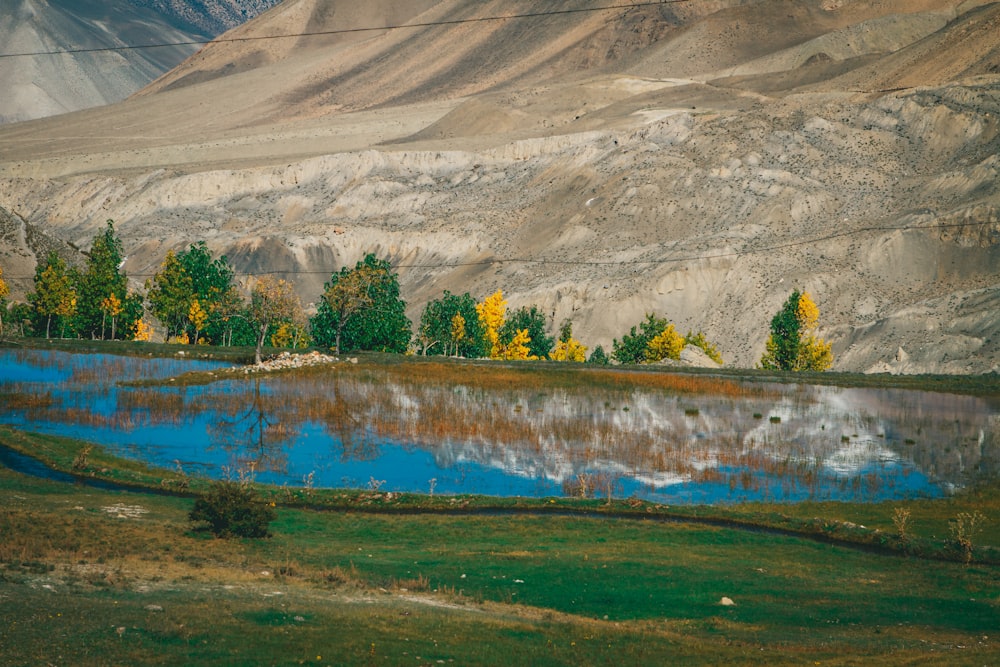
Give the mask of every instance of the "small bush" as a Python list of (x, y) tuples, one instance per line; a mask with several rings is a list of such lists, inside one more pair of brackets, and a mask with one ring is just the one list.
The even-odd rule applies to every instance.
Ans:
[(193, 508), (189, 515), (190, 521), (207, 523), (210, 530), (218, 537), (232, 537), (262, 538), (269, 535), (268, 525), (276, 518), (276, 513), (272, 506), (261, 501), (256, 492), (247, 482), (226, 480), (213, 483), (208, 492), (196, 500)]

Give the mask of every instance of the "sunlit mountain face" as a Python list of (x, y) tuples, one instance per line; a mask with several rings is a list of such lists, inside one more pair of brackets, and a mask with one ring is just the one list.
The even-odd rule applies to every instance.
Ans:
[(277, 2), (273, 0), (242, 2), (226, 0), (6, 0), (0, 10), (0, 66), (0, 124), (45, 117), (121, 101), (179, 64), (199, 49), (200, 44), (250, 19)]
[[(920, 391), (769, 384), (662, 374), (638, 374), (638, 381), (617, 371), (595, 371), (572, 383), (545, 381), (531, 375), (490, 378), (467, 373), (464, 382), (445, 364), (406, 365), (407, 369), (340, 365), (300, 374), (220, 380), (198, 387), (127, 387), (115, 381), (176, 374), (194, 363), (6, 351), (0, 359), (0, 392), (15, 397), (0, 416), (3, 422), (105, 443), (119, 453), (164, 467), (217, 477), (236, 468), (250, 471), (263, 481), (293, 486), (360, 487), (375, 483), (384, 490), (531, 496), (635, 497), (673, 503), (827, 499), (871, 501), (944, 494), (1000, 470), (1000, 405), (992, 399)], [(218, 365), (202, 365), (202, 369), (218, 373)]]

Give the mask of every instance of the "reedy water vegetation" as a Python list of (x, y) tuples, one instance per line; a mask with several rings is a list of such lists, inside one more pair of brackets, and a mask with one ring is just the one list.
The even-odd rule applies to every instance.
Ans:
[[(764, 663), (989, 664), (999, 656), (992, 633), (1000, 623), (997, 594), (1000, 494), (988, 479), (951, 497), (881, 503), (822, 503), (665, 506), (629, 498), (512, 498), (397, 493), (376, 489), (259, 488), (280, 509), (271, 540), (213, 540), (192, 529), (185, 517), (206, 479), (113, 456), (97, 445), (3, 428), (0, 441), (68, 472), (177, 493), (178, 497), (140, 496), (51, 483), (0, 469), (0, 488), (7, 499), (0, 524), (0, 635), (12, 665), (68, 661), (77, 664), (133, 663), (268, 664), (492, 664), (629, 664)], [(393, 373), (420, 388), (436, 377), (498, 387), (544, 386), (545, 370), (443, 363), (402, 364), (368, 357), (354, 367), (359, 375)], [(968, 564), (955, 531), (958, 516), (985, 516)], [(183, 401), (143, 391), (136, 398), (169, 415), (183, 409)], [(665, 373), (595, 374), (595, 387), (634, 375), (638, 382), (667, 383)], [(717, 379), (694, 375), (684, 396), (695, 397)], [(553, 385), (591, 384), (555, 368)], [(734, 599), (736, 606), (720, 605), (722, 596)]]
[[(371, 478), (388, 481), (385, 490), (420, 492), (436, 479), (439, 492), (542, 496), (569, 494), (632, 497), (670, 503), (786, 499), (889, 499), (938, 494), (995, 473), (1000, 465), (997, 429), (989, 421), (998, 411), (993, 399), (937, 393), (786, 385), (731, 376), (567, 366), (367, 356), (358, 363), (331, 363), (261, 375), (258, 367), (213, 367), (181, 375), (167, 363), (115, 357), (58, 357), (28, 351), (6, 356), (10, 376), (0, 389), (12, 397), (8, 423), (37, 426), (39, 430), (99, 440), (119, 453), (169, 467), (181, 465), (219, 476), (222, 466), (252, 469), (265, 481), (287, 485), (362, 486)], [(57, 366), (56, 380), (65, 390), (37, 379), (46, 365)]]

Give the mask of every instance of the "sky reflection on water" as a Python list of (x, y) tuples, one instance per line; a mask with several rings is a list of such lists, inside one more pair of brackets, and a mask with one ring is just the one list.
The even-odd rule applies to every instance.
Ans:
[(470, 383), (407, 378), (405, 363), (394, 369), (335, 366), (316, 374), (218, 381), (202, 387), (119, 388), (118, 380), (171, 377), (189, 370), (213, 370), (224, 364), (186, 359), (135, 358), (4, 349), (0, 354), (0, 421), (33, 430), (96, 441), (125, 456), (198, 475), (222, 476), (226, 468), (252, 468), (259, 481), (296, 486), (365, 488), (378, 485), (382, 490), (542, 497), (569, 494), (642, 498), (667, 503), (717, 503), (747, 501), (857, 500), (868, 501), (940, 495), (1000, 469), (1000, 406), (984, 398), (927, 392), (745, 383), (714, 395), (654, 388), (513, 386), (496, 389)]

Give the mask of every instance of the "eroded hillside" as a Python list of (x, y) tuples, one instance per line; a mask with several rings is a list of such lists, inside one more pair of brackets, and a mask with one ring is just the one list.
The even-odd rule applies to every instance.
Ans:
[[(794, 286), (809, 290), (822, 310), (821, 334), (833, 342), (839, 370), (979, 373), (1000, 367), (1000, 135), (1000, 5), (992, 3), (912, 2), (756, 2), (691, 3), (506, 21), (478, 20), (513, 12), (509, 3), (383, 1), (348, 11), (349, 4), (290, 0), (239, 30), (259, 35), (418, 23), (423, 27), (213, 45), (128, 103), (67, 116), (64, 123), (24, 123), (0, 130), (0, 204), (55, 236), (84, 246), (108, 217), (115, 220), (129, 256), (125, 270), (139, 279), (155, 271), (166, 252), (202, 238), (244, 272), (287, 271), (306, 301), (315, 300), (330, 272), (372, 250), (396, 264), (412, 318), (445, 289), (482, 296), (502, 287), (513, 305), (537, 303), (557, 322), (569, 317), (583, 342), (607, 346), (651, 310), (710, 336), (729, 363), (752, 366), (762, 351), (770, 317)], [(525, 14), (548, 6), (524, 1)]]

